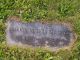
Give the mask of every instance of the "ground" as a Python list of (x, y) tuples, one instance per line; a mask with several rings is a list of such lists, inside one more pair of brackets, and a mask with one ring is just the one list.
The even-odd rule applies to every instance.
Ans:
[[(80, 0), (0, 0), (0, 60), (80, 60)], [(23, 20), (21, 21), (30, 22), (37, 21), (41, 21), (48, 22), (46, 21), (52, 22), (52, 21), (56, 22), (56, 21), (60, 22), (58, 21), (62, 22), (66, 22), (72, 25), (73, 29), (74, 34), (75, 33), (77, 37), (76, 41), (73, 46), (70, 50), (65, 50), (63, 49), (57, 52), (53, 52), (46, 50), (38, 48), (34, 50), (32, 49), (25, 49), (14, 47), (11, 48), (6, 45), (6, 40), (5, 35), (6, 37), (5, 31), (6, 27), (5, 22), (6, 24), (7, 18), (10, 16), (17, 16), (21, 18)]]

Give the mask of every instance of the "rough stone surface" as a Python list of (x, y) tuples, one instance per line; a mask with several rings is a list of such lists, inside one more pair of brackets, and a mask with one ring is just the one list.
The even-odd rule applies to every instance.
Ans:
[(43, 47), (47, 45), (47, 46), (52, 47), (59, 47), (68, 46), (69, 44), (70, 42), (71, 44), (72, 33), (67, 26), (65, 26), (61, 24), (43, 24), (38, 22), (32, 23), (23, 23), (18, 21), (10, 20), (12, 21), (8, 21), (7, 24), (7, 31), (6, 29), (7, 37), (7, 41), (12, 44), (12, 43), (16, 43), (14, 42), (19, 43), (20, 41), (20, 43), (29, 45), (35, 47), (39, 47), (37, 46), (42, 47)]

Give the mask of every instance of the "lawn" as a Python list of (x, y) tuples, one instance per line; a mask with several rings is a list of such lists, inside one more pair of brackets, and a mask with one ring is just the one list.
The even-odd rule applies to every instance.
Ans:
[[(80, 0), (0, 0), (0, 60), (80, 60)], [(77, 36), (77, 37), (76, 41), (71, 49), (72, 50), (67, 50), (67, 49), (65, 50), (63, 49), (57, 52), (54, 52), (38, 48), (34, 50), (30, 48), (31, 49), (26, 49), (28, 48), (24, 49), (25, 48), (12, 47), (11, 48), (6, 45), (6, 35), (5, 31), (6, 27), (5, 22), (6, 24), (7, 18), (10, 16), (16, 16), (20, 17), (22, 21), (28, 22), (41, 21), (48, 22), (46, 21), (53, 22), (57, 22), (55, 21), (64, 22), (70, 23), (73, 27), (73, 31)]]

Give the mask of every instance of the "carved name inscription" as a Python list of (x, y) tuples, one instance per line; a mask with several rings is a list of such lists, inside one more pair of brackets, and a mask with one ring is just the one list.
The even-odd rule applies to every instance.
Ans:
[(17, 42), (15, 43), (21, 42), (19, 43), (25, 44), (36, 47), (40, 46), (40, 47), (44, 46), (43, 47), (47, 45), (47, 46), (52, 47), (60, 47), (67, 46), (71, 43), (72, 33), (67, 26), (65, 26), (61, 24), (43, 24), (38, 22), (32, 23), (25, 23), (17, 21), (11, 20), (12, 21), (8, 21), (7, 24), (7, 31), (6, 29), (7, 36), (7, 40), (9, 43), (13, 43)]

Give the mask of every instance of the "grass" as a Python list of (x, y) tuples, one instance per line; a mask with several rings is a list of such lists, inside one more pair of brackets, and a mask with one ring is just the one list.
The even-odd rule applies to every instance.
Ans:
[[(0, 60), (80, 60), (80, 0), (0, 0)], [(6, 37), (5, 33), (6, 25), (5, 27), (6, 19), (10, 16), (19, 16), (22, 20), (23, 21), (30, 22), (39, 20), (39, 21), (43, 20), (46, 21), (54, 21), (58, 20), (56, 21), (68, 22), (73, 25), (73, 30), (76, 34), (78, 36), (77, 41), (76, 41), (74, 46), (70, 51), (66, 50), (61, 50), (56, 53), (57, 52), (53, 52), (42, 49), (35, 49), (34, 51), (31, 49), (23, 49), (15, 47), (9, 48), (10, 47), (6, 46), (6, 42), (5, 42), (6, 40), (5, 35)]]

